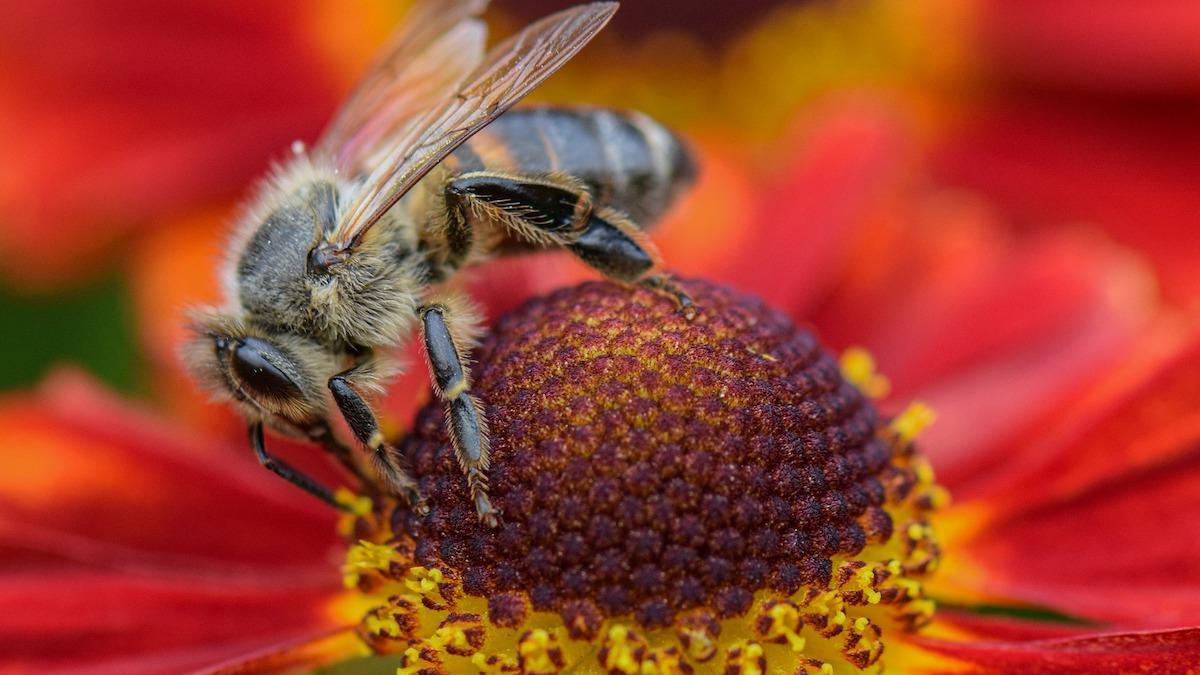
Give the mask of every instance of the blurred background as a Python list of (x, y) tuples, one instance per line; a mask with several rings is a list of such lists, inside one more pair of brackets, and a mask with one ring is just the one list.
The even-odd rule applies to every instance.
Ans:
[[(780, 207), (833, 231), (880, 232), (861, 227), (868, 220), (901, 239), (912, 212), (936, 234), (941, 219), (966, 220), (1006, 237), (1071, 229), (1133, 250), (1163, 303), (1182, 311), (1193, 309), (1200, 286), (1200, 7), (1194, 0), (863, 0), (694, 2), (682, 0), (626, 0), (611, 27), (532, 98), (639, 108), (692, 138), (706, 167), (699, 189), (661, 230), (666, 259), (683, 271), (711, 271), (721, 249), (757, 246), (754, 222)], [(61, 364), (75, 364), (116, 389), (188, 418), (215, 414), (196, 404), (174, 361), (183, 307), (216, 299), (212, 270), (230, 219), (252, 183), (296, 139), (312, 140), (406, 6), (404, 0), (311, 0), (238, 3), (210, 0), (26, 3), (7, 1), (0, 8), (0, 390), (28, 389)], [(490, 19), (498, 34), (569, 3), (564, 0), (495, 0)], [(825, 162), (806, 172), (812, 191), (843, 194), (832, 206), (788, 191), (798, 157), (815, 148), (827, 150)], [(894, 240), (874, 233), (845, 254), (887, 257)], [(771, 264), (813, 264), (800, 254)]]

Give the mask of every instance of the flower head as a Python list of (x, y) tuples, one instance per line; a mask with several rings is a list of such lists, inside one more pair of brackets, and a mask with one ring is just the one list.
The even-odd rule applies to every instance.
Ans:
[[(868, 475), (888, 487), (885, 472), (915, 478), (909, 498), (883, 491), (891, 538), (841, 551), (865, 514), (817, 514), (836, 527), (805, 533), (806, 552), (829, 569), (787, 595), (770, 565), (728, 564), (714, 590), (697, 582), (691, 604), (677, 602), (683, 576), (715, 580), (725, 550), (777, 551), (790, 544), (773, 528), (739, 527), (733, 507), (712, 538), (682, 546), (657, 533), (653, 512), (611, 528), (616, 544), (588, 538), (577, 550), (631, 565), (609, 608), (570, 564), (535, 576), (538, 549), (562, 551), (591, 523), (570, 516), (573, 503), (591, 504), (591, 475), (525, 466), (543, 455), (599, 468), (603, 444), (573, 437), (564, 390), (661, 446), (636, 420), (661, 417), (671, 406), (620, 406), (584, 365), (543, 377), (486, 373), (505, 332), (525, 325), (535, 344), (510, 343), (505, 353), (552, 372), (566, 343), (526, 307), (478, 355), (482, 387), (510, 412), (492, 430), (521, 455), (498, 449), (492, 489), (529, 546), (508, 548), (461, 516), (463, 488), (428, 409), (406, 446), (439, 507), (431, 521), (342, 490), (342, 521), (265, 474), (245, 449), (244, 431), (198, 403), (173, 369), (179, 307), (201, 299), (229, 202), (291, 140), (314, 135), (407, 2), (147, 3), (141, 1), (0, 9), (0, 131), (8, 159), (0, 169), (0, 238), (15, 252), (0, 273), (33, 284), (86, 274), (97, 260), (128, 261), (155, 378), (156, 420), (79, 377), (59, 374), (38, 390), (0, 399), (0, 626), (7, 668), (163, 673), (218, 667), (273, 673), (335, 664), (334, 671), (553, 671), (578, 662), (577, 671), (763, 670), (804, 660), (793, 670), (883, 669), (893, 672), (1193, 672), (1200, 659), (1200, 628), (1200, 607), (1197, 390), (1200, 342), (1157, 305), (1138, 255), (1062, 223), (1091, 222), (1148, 253), (1168, 298), (1188, 300), (1199, 285), (1194, 244), (1194, 70), (1189, 59), (1196, 10), (1179, 3), (1064, 3), (932, 2), (791, 3), (742, 24), (722, 47), (676, 32), (628, 39), (617, 24), (534, 97), (638, 108), (696, 138), (705, 169), (695, 197), (653, 234), (672, 267), (756, 292), (838, 348), (864, 343), (889, 375), (886, 380), (862, 350), (843, 354), (842, 376), (866, 394), (932, 401), (940, 422), (919, 441), (957, 503), (929, 512), (945, 499), (905, 441), (931, 419), (919, 404), (893, 420), (874, 417), (888, 465)], [(473, 293), (495, 318), (526, 296), (571, 284), (581, 276), (551, 257), (492, 262)], [(747, 433), (747, 424), (695, 382), (673, 396), (696, 399), (679, 424), (721, 437)], [(643, 506), (667, 504), (661, 478), (686, 480), (673, 464), (626, 460), (617, 493)], [(380, 405), (385, 428), (409, 426), (428, 375), (414, 367)], [(713, 359), (779, 366), (708, 341), (710, 324), (686, 327), (708, 351), (652, 370), (665, 380)], [(741, 460), (783, 450), (747, 443), (704, 477), (727, 476), (747, 499), (773, 490), (741, 474)], [(623, 321), (638, 326), (660, 358), (673, 312), (645, 313), (651, 298), (636, 294)], [(692, 288), (744, 313), (716, 316), (740, 336), (765, 329), (736, 294)], [(717, 616), (726, 588), (753, 593), (745, 613)], [(1080, 623), (1018, 620), (1025, 605), (1047, 607)], [(298, 464), (319, 463), (315, 450), (275, 441)], [(931, 562), (922, 575), (905, 563), (908, 545)], [(663, 0), (650, 10), (625, 4), (622, 17), (684, 6)], [(731, 497), (705, 482), (696, 503)], [(776, 406), (777, 386), (761, 386), (759, 406)], [(663, 588), (660, 610), (635, 583)], [(941, 601), (933, 622), (915, 631), (931, 608), (923, 593)], [(666, 550), (674, 544), (693, 566), (684, 572)], [(942, 556), (934, 555), (925, 515), (936, 525)], [(365, 646), (392, 654), (353, 664)], [(626, 375), (627, 358), (609, 365), (620, 387)], [(946, 184), (980, 188), (991, 197), (945, 190)], [(981, 602), (1006, 618), (970, 613)], [(848, 481), (833, 501), (852, 505)], [(513, 569), (503, 588), (492, 570)], [(777, 133), (795, 121), (794, 141)]]
[(669, 297), (593, 282), (533, 300), (501, 320), (479, 350), (474, 390), (486, 404), (493, 439), (492, 495), (504, 518), (496, 530), (478, 524), (436, 402), (425, 408), (401, 446), (412, 462), (432, 512), (425, 518), (390, 503), (357, 521), (345, 569), (348, 583), (376, 600), (359, 629), (373, 649), (410, 655), (409, 668), (520, 667), (526, 672), (555, 672), (587, 663), (608, 672), (676, 672), (705, 662), (748, 674), (758, 667), (814, 670), (868, 667), (880, 660), (887, 631), (913, 630), (930, 620), (933, 608), (919, 581), (936, 569), (940, 552), (926, 515), (945, 498), (911, 441), (926, 418), (920, 406), (892, 420), (883, 417), (809, 332), (755, 298), (697, 280), (685, 285), (701, 311), (689, 322)]

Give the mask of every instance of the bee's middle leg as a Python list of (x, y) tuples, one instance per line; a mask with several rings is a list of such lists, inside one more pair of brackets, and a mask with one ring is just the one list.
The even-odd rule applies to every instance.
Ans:
[(416, 482), (402, 465), (402, 461), (395, 449), (386, 442), (375, 415), (370, 406), (351, 383), (357, 368), (352, 368), (331, 378), (327, 383), (335, 402), (356, 439), (371, 452), (377, 472), (383, 477), (389, 489), (407, 501), (417, 513), (425, 513), (428, 509), (420, 495)]
[(488, 494), (487, 470), (489, 465), (489, 448), (486, 423), (478, 399), (470, 393), (469, 371), (464, 365), (464, 359), (448, 323), (448, 308), (442, 304), (431, 304), (419, 308), (423, 331), (424, 345), (436, 391), (446, 406), (449, 431), (459, 465), (465, 475), (480, 521), (490, 528), (498, 525), (498, 513), (491, 504)]

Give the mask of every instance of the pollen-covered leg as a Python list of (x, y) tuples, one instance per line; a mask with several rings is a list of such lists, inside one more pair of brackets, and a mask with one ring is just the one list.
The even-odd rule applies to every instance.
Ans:
[(553, 174), (542, 176), (515, 176), (485, 172), (463, 174), (446, 187), (447, 205), (458, 221), (496, 223), (505, 227), (522, 241), (542, 246), (567, 248), (587, 264), (610, 278), (625, 282), (636, 282), (657, 266), (658, 258), (653, 245), (641, 230), (626, 217), (613, 209), (594, 207), (590, 194), (584, 186), (571, 177)]
[(367, 402), (354, 387), (351, 382), (355, 373), (355, 368), (330, 378), (328, 386), (339, 409), (355, 437), (371, 452), (375, 468), (393, 492), (404, 499), (419, 513), (428, 512), (415, 481), (402, 466), (402, 459), (392, 446), (387, 444), (376, 417)]
[(262, 422), (255, 422), (249, 426), (250, 441), (256, 456), (261, 465), (280, 477), (337, 509), (344, 510), (344, 506), (335, 499), (331, 490), (316, 480), (279, 459), (269, 454), (266, 450)]
[(477, 223), (498, 224), (524, 242), (546, 247), (565, 246), (575, 238), (592, 209), (590, 196), (585, 188), (570, 176), (514, 176), (490, 172), (472, 172), (458, 177), (447, 185), (445, 195), (447, 206), (452, 215), (451, 220), (468, 224)]
[[(489, 464), (489, 448), (486, 422), (477, 398), (469, 393), (470, 383), (468, 366), (459, 345), (470, 341), (471, 322), (465, 319), (470, 313), (452, 314), (446, 304), (434, 304), (420, 308), (423, 329), (424, 343), (435, 390), (446, 404), (448, 429), (460, 467), (464, 473), (481, 522), (494, 528), (498, 523), (496, 510), (492, 507), (488, 495), (487, 469)], [(461, 330), (454, 330), (451, 326), (461, 326)]]

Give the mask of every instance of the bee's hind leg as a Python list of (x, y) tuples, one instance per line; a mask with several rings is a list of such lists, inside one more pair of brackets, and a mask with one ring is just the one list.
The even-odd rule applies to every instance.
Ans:
[(465, 223), (470, 213), (505, 227), (520, 239), (537, 245), (562, 247), (570, 251), (588, 265), (609, 278), (626, 283), (638, 283), (668, 296), (678, 303), (681, 312), (689, 319), (695, 316), (695, 308), (690, 298), (667, 274), (658, 272), (659, 260), (656, 249), (645, 233), (621, 213), (609, 208), (595, 208), (588, 190), (571, 177), (553, 174), (542, 176), (516, 176), (485, 172), (476, 172), (463, 175), (448, 184), (446, 190), (446, 201), (455, 222)]
[(643, 278), (639, 284), (653, 291), (664, 295), (678, 305), (679, 311), (689, 322), (696, 317), (696, 307), (690, 296), (678, 283), (672, 274), (664, 272)]
[[(466, 477), (471, 496), (481, 522), (488, 527), (497, 527), (499, 514), (491, 504), (488, 494), (487, 470), (489, 466), (489, 445), (486, 421), (478, 399), (470, 393), (469, 367), (463, 355), (471, 328), (470, 313), (466, 311), (454, 315), (446, 304), (438, 303), (419, 307), (425, 349), (435, 390), (446, 405), (448, 429), (459, 465)], [(461, 326), (463, 330), (452, 330), (452, 326)], [(458, 340), (453, 333), (459, 333)]]
[(419, 515), (427, 513), (428, 509), (420, 495), (416, 482), (402, 465), (403, 460), (392, 446), (387, 443), (370, 406), (354, 387), (352, 381), (358, 366), (330, 378), (328, 386), (339, 409), (356, 439), (370, 451), (376, 469), (392, 492), (403, 498)]
[(578, 237), (566, 247), (586, 263), (611, 278), (630, 283), (636, 283), (665, 296), (677, 303), (680, 313), (690, 321), (695, 317), (696, 309), (692, 299), (677, 283), (671, 274), (658, 271), (660, 265), (656, 249), (646, 235), (620, 213), (607, 209), (600, 209), (590, 215)]

